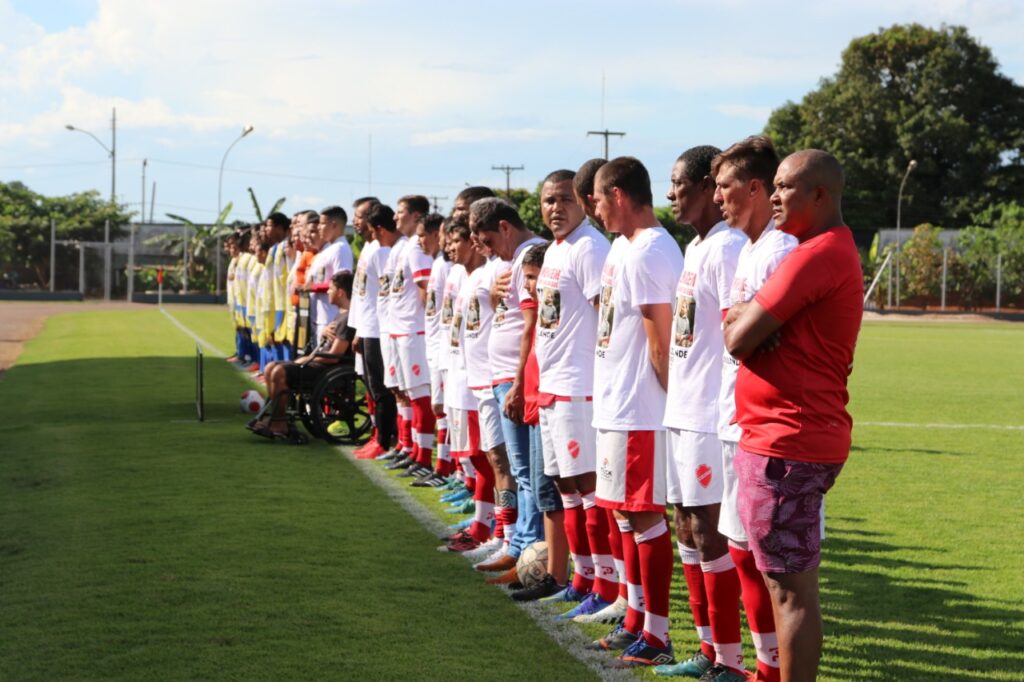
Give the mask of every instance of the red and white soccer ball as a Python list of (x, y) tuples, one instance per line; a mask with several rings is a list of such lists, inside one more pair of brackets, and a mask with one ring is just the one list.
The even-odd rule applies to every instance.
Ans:
[(250, 414), (256, 414), (264, 407), (265, 401), (258, 391), (254, 390), (250, 390), (242, 393), (240, 400), (240, 408), (243, 413)]

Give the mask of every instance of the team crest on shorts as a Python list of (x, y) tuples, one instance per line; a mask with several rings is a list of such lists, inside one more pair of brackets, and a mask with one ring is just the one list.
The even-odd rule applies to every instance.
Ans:
[(411, 368), (412, 373), (416, 376), (419, 376), (421, 372), (421, 368), (418, 364), (414, 364)]
[(567, 446), (570, 456), (574, 459), (578, 458), (580, 451), (580, 445), (578, 441), (573, 439), (569, 441)]
[(610, 481), (612, 480), (612, 472), (609, 463), (608, 458), (604, 457), (599, 468), (599, 474), (603, 480)]
[(396, 368), (393, 366), (389, 366), (389, 375), (391, 376), (395, 376), (396, 374)]
[(698, 482), (702, 487), (706, 488), (710, 485), (712, 478), (712, 471), (710, 467), (705, 464), (701, 464), (696, 470), (695, 474)]

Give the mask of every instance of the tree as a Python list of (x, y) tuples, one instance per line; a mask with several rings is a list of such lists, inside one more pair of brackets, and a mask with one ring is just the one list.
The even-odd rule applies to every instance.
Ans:
[(911, 159), (918, 160), (918, 168), (909, 176), (904, 193), (903, 224), (929, 222), (961, 228), (983, 207), (1022, 195), (1024, 185), (1024, 89), (1000, 72), (990, 50), (974, 40), (962, 26), (943, 26), (937, 30), (914, 24), (899, 25), (853, 40), (843, 52), (840, 70), (798, 103), (788, 102), (773, 112), (765, 130), (784, 154), (809, 146), (830, 151), (843, 163), (847, 178), (843, 210), (849, 224), (866, 227), (895, 225), (898, 186)]
[(685, 252), (686, 246), (697, 235), (696, 230), (689, 225), (681, 225), (675, 219), (672, 213), (670, 206), (662, 206), (654, 209), (657, 218), (661, 224), (676, 240), (681, 250)]
[(539, 235), (547, 239), (551, 239), (552, 235), (543, 222), (540, 209), (540, 194), (542, 183), (539, 183), (533, 192), (520, 188), (512, 189), (510, 193), (500, 189), (494, 191), (500, 197), (507, 199), (516, 205), (520, 216), (526, 226)]
[(127, 233), (125, 229), (133, 214), (101, 197), (97, 190), (56, 197), (48, 197), (38, 194), (20, 182), (0, 183), (0, 264), (30, 275), (38, 286), (43, 287), (49, 283), (50, 223), (52, 217), (55, 224), (57, 240), (103, 241), (106, 221), (110, 223), (110, 239), (113, 240)]
[(923, 309), (932, 298), (940, 295), (943, 263), (943, 245), (940, 237), (941, 229), (926, 223), (915, 227), (910, 239), (903, 246), (901, 256), (901, 274), (905, 296), (909, 299), (917, 299)]
[[(232, 228), (224, 223), (234, 206), (230, 201), (222, 210), (215, 223), (211, 225), (197, 224), (186, 218), (176, 214), (166, 214), (168, 218), (183, 224), (184, 228), (182, 233), (163, 233), (146, 241), (150, 244), (161, 245), (169, 255), (179, 256), (179, 270), (182, 274), (182, 279), (191, 289), (201, 291), (214, 291), (216, 287), (215, 249), (218, 240), (233, 232)], [(187, 259), (183, 256), (187, 251)]]

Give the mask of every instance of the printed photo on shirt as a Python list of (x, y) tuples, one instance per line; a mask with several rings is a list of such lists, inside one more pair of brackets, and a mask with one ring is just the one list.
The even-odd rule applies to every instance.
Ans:
[(395, 273), (394, 278), (392, 282), (391, 289), (392, 293), (399, 293), (403, 291), (405, 281), (404, 276), (404, 270), (400, 269)]
[(687, 348), (691, 346), (693, 342), (693, 322), (695, 314), (695, 300), (688, 296), (680, 296), (677, 302), (674, 330), (674, 344), (680, 347)]
[(379, 297), (387, 297), (389, 290), (389, 277), (385, 274), (381, 274), (378, 279), (379, 289), (378, 293)]
[(492, 320), (492, 326), (499, 327), (503, 324), (506, 314), (508, 311), (508, 306), (504, 297), (497, 303)]
[(451, 321), (451, 326), (450, 347), (455, 348), (460, 347), (460, 331), (462, 320), (461, 312), (454, 314)]
[(475, 296), (468, 301), (466, 316), (466, 331), (471, 332), (475, 332), (479, 330), (481, 325), (480, 302)]
[(560, 293), (556, 288), (546, 287), (541, 292), (538, 314), (538, 324), (541, 329), (553, 330), (558, 328), (560, 323)]
[(598, 325), (597, 344), (598, 348), (607, 348), (609, 343), (614, 321), (614, 305), (612, 301), (612, 286), (605, 286), (601, 288), (600, 297), (600, 304), (598, 320)]
[(365, 269), (358, 269), (355, 280), (355, 288), (357, 296), (365, 296), (367, 287), (367, 274)]
[(453, 316), (453, 298), (447, 294), (443, 296), (441, 311), (441, 324), (447, 326), (452, 322)]
[(428, 289), (425, 304), (425, 317), (433, 317), (437, 314), (436, 297), (436, 291), (432, 289)]

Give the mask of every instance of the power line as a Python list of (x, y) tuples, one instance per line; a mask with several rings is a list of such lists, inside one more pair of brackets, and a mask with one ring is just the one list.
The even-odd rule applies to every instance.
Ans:
[(614, 132), (607, 129), (599, 131), (588, 131), (586, 136), (597, 135), (604, 137), (604, 157), (607, 161), (609, 157), (609, 137), (613, 136), (624, 137), (626, 133), (624, 132)]
[(510, 177), (512, 172), (519, 170), (524, 170), (524, 166), (496, 165), (492, 165), (492, 170), (498, 170), (504, 172), (506, 175), (506, 189), (507, 195), (510, 195)]
[(450, 197), (446, 196), (442, 196), (444, 197), (433, 195), (429, 195), (433, 208), (434, 213), (439, 213), (439, 207), (438, 200), (446, 200)]

